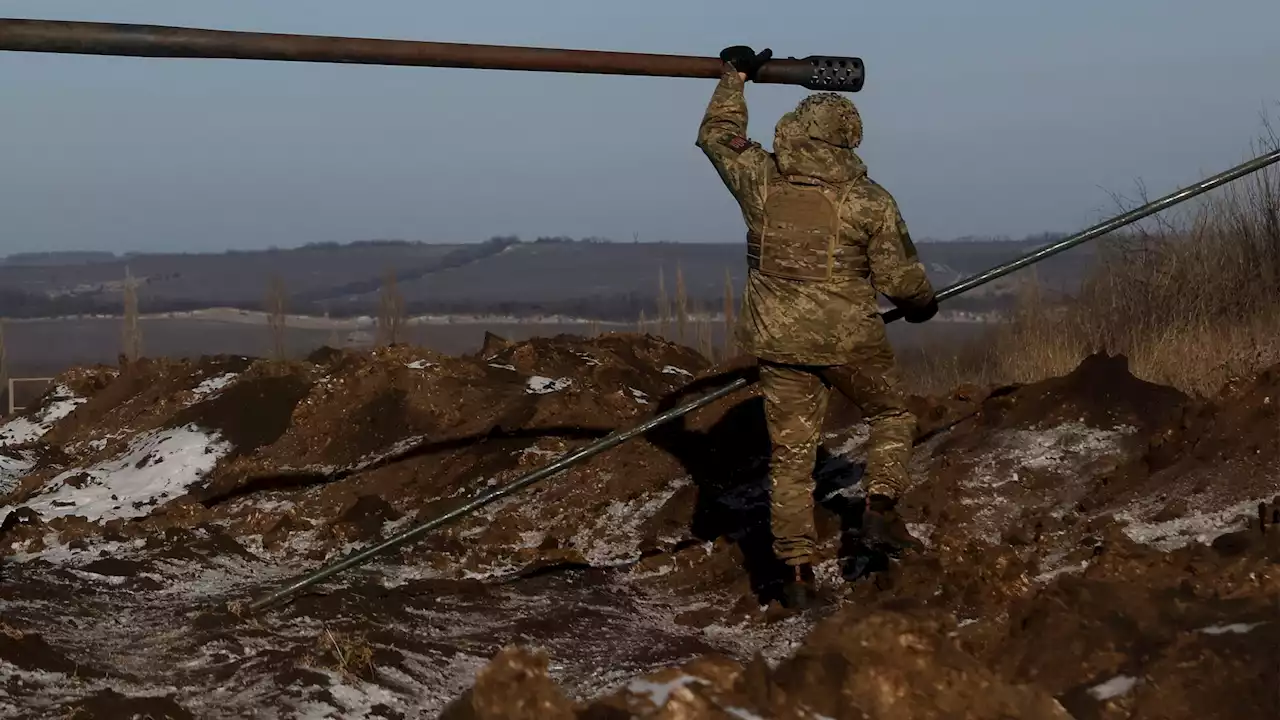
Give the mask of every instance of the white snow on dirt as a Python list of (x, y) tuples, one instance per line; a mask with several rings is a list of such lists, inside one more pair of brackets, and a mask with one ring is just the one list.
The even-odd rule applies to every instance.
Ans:
[(639, 547), (640, 527), (657, 513), (681, 488), (688, 486), (693, 481), (686, 476), (671, 482), (662, 491), (628, 501), (614, 501), (604, 508), (593, 526), (587, 526), (570, 540), (569, 547), (580, 551), (592, 566), (601, 567), (638, 561), (640, 553)]
[(997, 447), (985, 455), (966, 486), (975, 488), (992, 489), (1020, 481), (1019, 470), (1045, 471), (1057, 474), (1066, 474), (1093, 460), (1117, 449), (1117, 442), (1136, 428), (1124, 427), (1113, 430), (1096, 429), (1079, 423), (1066, 423), (1052, 428), (1040, 430), (1013, 430), (1001, 432), (994, 439)]
[(157, 506), (182, 494), (199, 481), (232, 449), (232, 445), (192, 424), (183, 427), (157, 431), (138, 438), (118, 457), (88, 468), (68, 470), (55, 477), (37, 494), (21, 505), (36, 511), (43, 519), (76, 515), (95, 521), (146, 516)]
[(1198, 632), (1210, 635), (1239, 634), (1246, 634), (1259, 627), (1265, 624), (1265, 622), (1260, 622), (1256, 623), (1236, 623), (1225, 625), (1212, 626), (1199, 629)]
[(535, 375), (530, 377), (527, 381), (526, 386), (526, 392), (530, 394), (545, 394), (559, 391), (571, 387), (573, 383), (571, 379), (565, 378), (556, 378), (554, 379)]
[(629, 692), (647, 697), (657, 708), (662, 708), (668, 701), (673, 693), (686, 686), (693, 684), (705, 684), (706, 680), (686, 674), (681, 674), (670, 681), (659, 683), (641, 679), (636, 679), (627, 684), (626, 688)]
[(224, 374), (208, 378), (191, 390), (192, 394), (199, 399), (215, 394), (230, 385), (239, 377), (239, 373), (224, 373)]
[(1262, 498), (1254, 498), (1214, 511), (1194, 512), (1175, 519), (1159, 522), (1140, 519), (1154, 512), (1152, 503), (1140, 503), (1114, 515), (1117, 520), (1128, 523), (1123, 531), (1133, 541), (1149, 545), (1166, 552), (1194, 543), (1208, 544), (1219, 536), (1242, 529), (1246, 526), (1246, 517), (1256, 509)]
[(49, 394), (42, 408), (32, 414), (18, 417), (0, 427), (0, 447), (23, 444), (36, 441), (48, 433), (57, 422), (70, 414), (88, 399), (75, 395), (66, 385), (58, 385)]
[[(962, 484), (963, 493), (958, 502), (974, 507), (972, 535), (992, 543), (998, 542), (1002, 532), (1027, 513), (1039, 509), (1048, 509), (1055, 514), (1064, 514), (1077, 502), (1086, 490), (1087, 473), (1082, 472), (1083, 466), (1117, 451), (1119, 442), (1135, 430), (1127, 426), (1112, 429), (1098, 429), (1079, 423), (1065, 423), (1054, 427), (1035, 430), (1012, 430), (996, 433), (992, 439), (993, 449), (983, 454)], [(1050, 475), (1060, 480), (1046, 491), (1042, 483), (1027, 483), (1027, 474)]]
[(1119, 675), (1090, 689), (1089, 694), (1099, 701), (1104, 701), (1125, 695), (1137, 685), (1137, 679), (1131, 676)]
[(664, 374), (680, 375), (689, 377), (693, 377), (693, 374), (681, 368), (671, 365), (667, 365), (662, 368), (661, 372)]
[(17, 483), (33, 466), (33, 462), (24, 455), (20, 457), (14, 457), (4, 454), (0, 454), (0, 496), (4, 495), (13, 489)]
[(405, 367), (412, 369), (424, 369), (433, 367), (437, 364), (422, 360), (418, 360), (405, 364)]

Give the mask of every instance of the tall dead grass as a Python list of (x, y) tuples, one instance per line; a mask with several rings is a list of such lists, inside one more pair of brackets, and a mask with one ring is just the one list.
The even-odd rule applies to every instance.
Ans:
[(286, 358), (287, 309), (287, 302), (288, 294), (281, 276), (273, 273), (269, 279), (268, 288), (264, 304), (264, 309), (267, 314), (270, 340), (270, 357), (280, 362)]
[(9, 397), (9, 387), (8, 382), (9, 378), (7, 350), (5, 340), (5, 326), (4, 319), (0, 317), (0, 399), (4, 404), (0, 406), (0, 416), (7, 414), (9, 405), (12, 404), (12, 398)]
[(376, 343), (380, 346), (392, 346), (404, 342), (406, 325), (406, 306), (404, 298), (399, 290), (394, 269), (389, 269), (386, 273), (379, 297)]
[[(1213, 396), (1226, 382), (1280, 362), (1280, 170), (1272, 166), (1216, 190), (1179, 212), (1177, 207), (1100, 241), (1099, 262), (1071, 298), (1050, 298), (1028, 270), (1006, 319), (966, 346), (905, 354), (904, 361), (916, 392), (941, 392), (967, 381), (982, 384), (1029, 382), (1069, 372), (1087, 355), (1099, 351), (1127, 355), (1134, 375), (1196, 394)], [(1254, 150), (1267, 153), (1280, 145), (1269, 124)], [(1147, 201), (1141, 188), (1135, 201), (1116, 198), (1121, 207)]]
[(135, 362), (142, 356), (142, 334), (139, 322), (138, 284), (130, 269), (126, 266), (126, 275), (123, 287), (123, 317), (121, 333), (122, 347), (121, 353), (128, 362)]

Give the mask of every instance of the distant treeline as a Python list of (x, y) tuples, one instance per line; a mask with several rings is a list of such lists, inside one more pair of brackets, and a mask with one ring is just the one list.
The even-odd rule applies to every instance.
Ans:
[[(155, 255), (190, 257), (217, 255), (231, 256), (302, 251), (431, 246), (439, 243), (417, 240), (393, 239), (367, 239), (344, 242), (331, 241), (306, 243), (299, 246), (282, 248), (273, 245), (263, 249), (229, 249), (218, 252), (204, 251), (185, 252), (177, 250), (158, 252), (59, 251), (14, 253), (0, 258), (0, 265), (28, 267), (111, 263), (136, 258)], [(960, 236), (947, 241), (925, 238), (918, 238), (916, 243), (949, 242), (980, 243), (998, 243), (1015, 242), (1044, 244), (1066, 237), (1063, 233), (1045, 232), (1027, 235), (1019, 241), (1007, 235), (980, 236), (974, 235)], [(537, 244), (557, 243), (562, 244), (609, 244), (617, 242), (613, 238), (594, 236), (575, 238), (568, 236), (540, 236), (529, 242)], [(493, 237), (474, 245), (504, 247), (525, 242), (515, 235)], [(644, 241), (648, 244), (664, 246), (686, 244), (670, 241)], [(629, 242), (640, 243), (638, 235)]]
[[(288, 313), (335, 317), (376, 316), (379, 311), (379, 295), (393, 270), (395, 283), (404, 286), (437, 273), (483, 261), (518, 245), (600, 245), (614, 242), (602, 237), (541, 236), (529, 242), (508, 234), (477, 243), (448, 245), (397, 239), (372, 239), (345, 243), (320, 242), (289, 249), (229, 250), (223, 253), (153, 253), (53, 252), (12, 254), (0, 264), (9, 267), (9, 286), (0, 286), (0, 317), (24, 318), (78, 315), (118, 315), (122, 312), (121, 283), (110, 275), (144, 263), (132, 259), (144, 257), (191, 258), (180, 262), (151, 262), (151, 270), (137, 277), (140, 309), (143, 314), (186, 312), (217, 306), (252, 311), (262, 310), (270, 267), (285, 268), (307, 279), (318, 259), (349, 271), (330, 274), (336, 284), (312, 282), (303, 288), (289, 289), (290, 281), (284, 281)], [(584, 287), (580, 295), (556, 281), (555, 300), (535, 297), (484, 299), (456, 296), (432, 299), (404, 297), (403, 308), (410, 315), (494, 315), (526, 318), (553, 315), (581, 317), (614, 322), (637, 322), (642, 314), (651, 321), (665, 312), (655, 292), (636, 292), (630, 287), (613, 292)], [(704, 269), (695, 283), (686, 275), (690, 312), (717, 312), (724, 310), (724, 285), (713, 280), (709, 282)], [(958, 240), (971, 264), (993, 264), (1009, 258), (1008, 238), (965, 238)], [(394, 251), (387, 255), (388, 273), (371, 272), (367, 261), (357, 270), (350, 259), (362, 249), (417, 248), (434, 245), (438, 253), (405, 252), (401, 263)], [(950, 300), (948, 309), (986, 313), (1004, 308), (1007, 298), (978, 295)], [(1020, 243), (1040, 246), (1063, 236), (1054, 232), (1025, 237)], [(119, 268), (86, 271), (86, 266), (117, 264)], [(685, 243), (645, 242), (649, 245), (668, 247)], [(668, 275), (668, 292), (674, 291), (673, 277)], [(210, 258), (224, 258), (212, 270)]]

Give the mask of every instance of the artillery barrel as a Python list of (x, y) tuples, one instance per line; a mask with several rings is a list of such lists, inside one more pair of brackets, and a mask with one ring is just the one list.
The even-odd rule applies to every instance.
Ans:
[[(167, 58), (207, 58), (440, 67), (690, 78), (719, 78), (724, 64), (717, 58), (709, 57), (449, 43), (400, 40), (230, 31), (147, 25), (11, 19), (0, 19), (0, 50), (29, 52)], [(814, 56), (771, 60), (760, 69), (755, 82), (798, 85), (817, 90), (860, 91), (864, 81), (864, 65), (859, 57)]]

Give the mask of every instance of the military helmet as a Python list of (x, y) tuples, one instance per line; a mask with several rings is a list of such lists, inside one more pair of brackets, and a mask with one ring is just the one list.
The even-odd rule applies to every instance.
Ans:
[(863, 131), (861, 118), (853, 102), (842, 95), (831, 92), (809, 94), (799, 102), (792, 114), (809, 137), (828, 143), (837, 147), (853, 149), (859, 146), (862, 138)]

